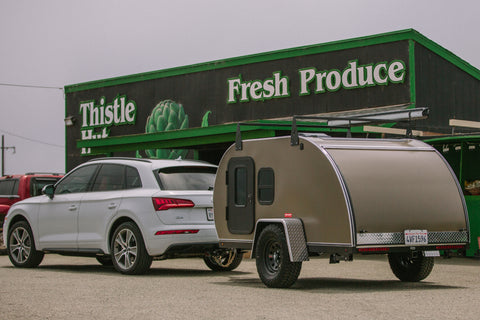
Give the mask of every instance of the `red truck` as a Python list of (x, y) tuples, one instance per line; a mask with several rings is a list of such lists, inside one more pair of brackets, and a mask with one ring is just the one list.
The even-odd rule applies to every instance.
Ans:
[[(62, 176), (61, 174), (53, 173), (27, 173), (23, 175), (7, 175), (0, 178), (0, 237), (2, 235), (4, 219), (11, 205), (17, 202), (30, 197), (41, 195), (43, 187), (48, 184), (55, 184)], [(0, 248), (4, 247), (2, 241), (0, 238)]]

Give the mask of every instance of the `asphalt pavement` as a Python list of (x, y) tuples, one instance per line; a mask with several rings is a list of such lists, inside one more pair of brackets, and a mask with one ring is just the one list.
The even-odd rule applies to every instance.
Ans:
[(47, 255), (39, 268), (29, 269), (14, 268), (6, 255), (0, 255), (0, 319), (330, 319), (480, 319), (480, 260), (454, 258), (448, 260), (438, 259), (430, 276), (421, 283), (402, 283), (395, 278), (390, 270), (385, 256), (358, 257), (354, 261), (331, 265), (327, 259), (314, 259), (303, 263), (302, 271), (298, 280), (290, 289), (267, 289), (258, 278), (254, 260), (245, 259), (237, 270), (223, 273), (210, 271), (200, 258), (154, 261), (150, 273), (140, 276), (125, 276), (118, 273), (112, 268), (101, 266), (95, 259), (54, 255)]

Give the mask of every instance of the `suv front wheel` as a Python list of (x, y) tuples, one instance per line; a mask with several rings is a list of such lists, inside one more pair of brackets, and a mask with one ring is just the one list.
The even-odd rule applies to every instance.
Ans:
[(124, 274), (142, 274), (148, 271), (151, 265), (153, 259), (148, 254), (143, 239), (142, 235), (138, 227), (132, 222), (123, 222), (115, 231), (111, 243), (112, 262), (116, 270)]
[(29, 225), (26, 221), (18, 221), (9, 229), (7, 240), (7, 249), (10, 260), (14, 266), (29, 268), (36, 267), (40, 264), (44, 257), (44, 253), (36, 250), (32, 231)]

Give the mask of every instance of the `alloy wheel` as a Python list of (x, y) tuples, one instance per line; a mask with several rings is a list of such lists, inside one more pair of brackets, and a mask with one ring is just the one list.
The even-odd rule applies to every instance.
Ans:
[(32, 249), (32, 244), (30, 236), (28, 232), (25, 228), (21, 227), (17, 227), (10, 235), (9, 244), (10, 248), (11, 256), (17, 263), (21, 264), (26, 262), (29, 256)]
[(114, 257), (118, 266), (125, 270), (130, 269), (134, 265), (137, 258), (137, 240), (134, 234), (131, 230), (127, 229), (122, 229), (117, 235), (115, 239), (114, 246)]

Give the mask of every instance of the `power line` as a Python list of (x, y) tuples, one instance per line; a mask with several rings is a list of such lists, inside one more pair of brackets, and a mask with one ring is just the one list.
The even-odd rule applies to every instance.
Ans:
[(32, 142), (39, 143), (41, 144), (50, 146), (64, 149), (64, 146), (62, 146), (46, 142), (22, 136), (16, 134), (0, 129), (0, 132), (22, 139)]
[(63, 88), (61, 87), (46, 86), (30, 85), (18, 84), (0, 83), (0, 86), (4, 86), (19, 87), (31, 88), (46, 89), (53, 89), (62, 90), (63, 92)]

